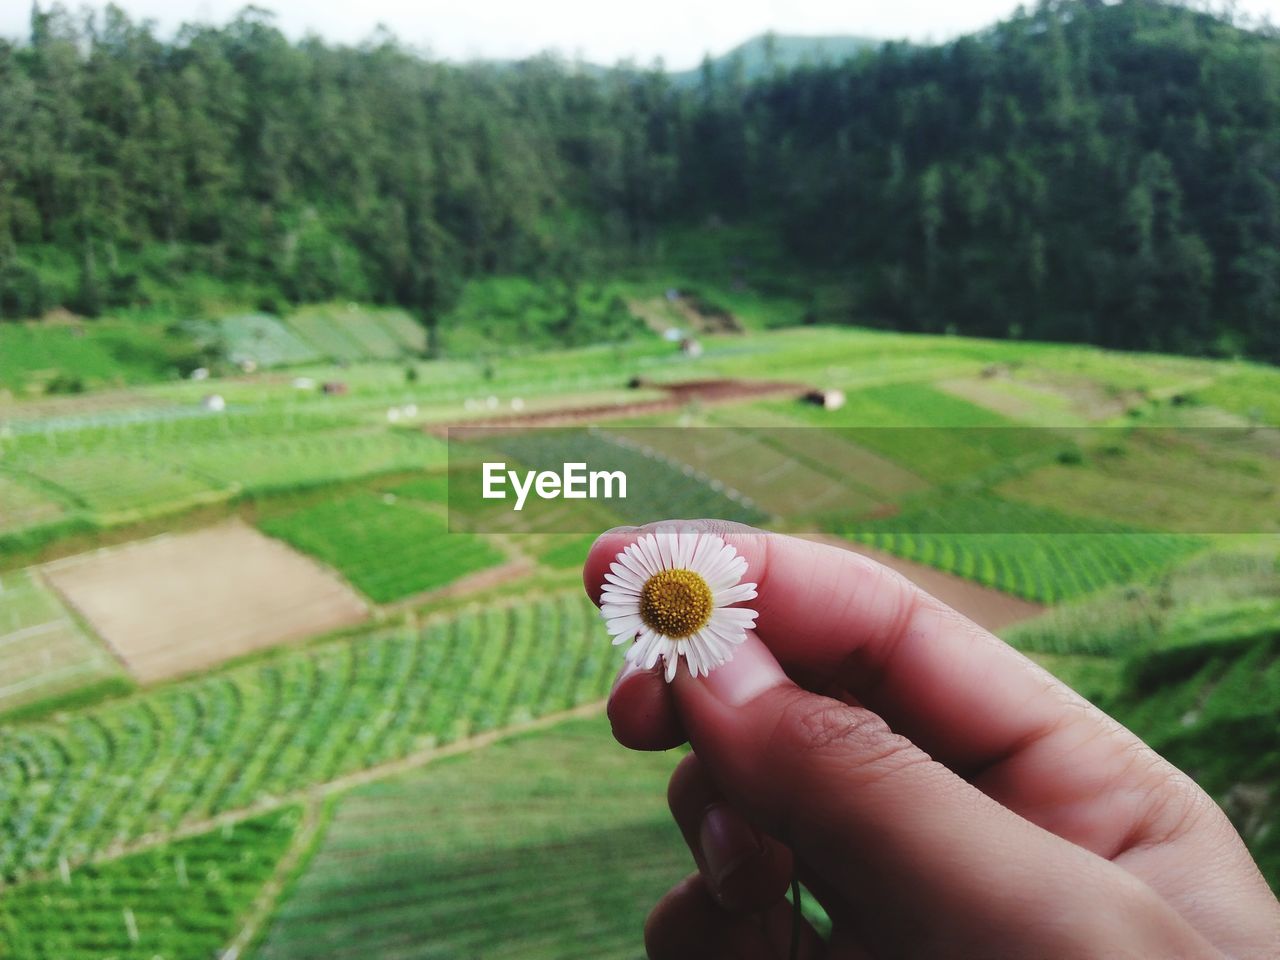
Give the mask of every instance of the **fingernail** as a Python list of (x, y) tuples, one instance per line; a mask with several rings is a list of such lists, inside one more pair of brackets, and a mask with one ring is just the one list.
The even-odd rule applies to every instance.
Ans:
[(723, 892), (725, 885), (733, 874), (746, 863), (762, 855), (763, 847), (758, 834), (739, 812), (726, 804), (721, 803), (711, 807), (704, 815), (700, 828), (699, 841), (710, 883), (717, 895)]
[(734, 649), (733, 659), (713, 669), (702, 681), (706, 688), (720, 701), (731, 706), (741, 706), (767, 690), (785, 682), (788, 678), (767, 647), (755, 636), (749, 634), (745, 642)]

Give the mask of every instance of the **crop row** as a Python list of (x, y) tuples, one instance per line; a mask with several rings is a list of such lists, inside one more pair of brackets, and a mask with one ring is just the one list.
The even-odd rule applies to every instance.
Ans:
[(837, 524), (837, 532), (873, 546), (1022, 597), (1048, 603), (1070, 599), (1113, 584), (1125, 583), (1161, 569), (1205, 545), (1202, 537), (1132, 531), (1118, 525), (986, 495), (944, 498), (883, 520)]
[(142, 960), (210, 957), (218, 955), (234, 935), (237, 923), (286, 850), (299, 822), (299, 810), (290, 808), (113, 861), (67, 869), (65, 874), (8, 889), (0, 900), (0, 954), (9, 960)]
[(62, 857), (74, 862), (112, 845), (276, 797), (439, 744), (580, 704), (603, 695), (616, 663), (585, 597), (565, 595), (522, 604), (461, 613), (418, 630), (405, 629), (301, 651), (76, 713), (53, 723), (0, 729), (0, 877), (9, 879), (54, 867)]
[(621, 960), (638, 955), (643, 917), (659, 896), (689, 869), (688, 852), (665, 811), (665, 784), (674, 759), (661, 754), (629, 755), (617, 749), (603, 723), (582, 721), (489, 747), (444, 766), (360, 788), (339, 800), (324, 841), (276, 915), (260, 950), (263, 960), (397, 956), (400, 945), (412, 944), (416, 956), (508, 958), (607, 958)]
[(1113, 584), (1125, 583), (1166, 566), (1201, 545), (1196, 538), (1175, 535), (1131, 533), (1109, 534), (935, 534), (877, 532), (855, 535), (856, 539), (908, 559), (932, 566), (1008, 593), (1049, 604), (1077, 597)]

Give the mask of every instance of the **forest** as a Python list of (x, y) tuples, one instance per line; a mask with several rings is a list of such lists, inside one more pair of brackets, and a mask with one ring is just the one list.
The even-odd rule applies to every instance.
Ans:
[(401, 305), (431, 329), (476, 277), (519, 276), (569, 285), (658, 263), (672, 235), (698, 238), (733, 229), (769, 241), (741, 258), (739, 282), (802, 297), (806, 321), (1280, 360), (1280, 34), (1160, 0), (1046, 0), (987, 30), (941, 45), (871, 44), (836, 64), (745, 71), (707, 62), (693, 81), (629, 63), (603, 69), (546, 56), (520, 62), (453, 64), (430, 58), (380, 29), (356, 47), (284, 36), (268, 13), (250, 6), (225, 26), (189, 25), (168, 39), (112, 6), (97, 14), (35, 4), (28, 37), (0, 42), (0, 317), (20, 321), (63, 308), (85, 317), (160, 304), (195, 312), (209, 298), (267, 310), (334, 299)]

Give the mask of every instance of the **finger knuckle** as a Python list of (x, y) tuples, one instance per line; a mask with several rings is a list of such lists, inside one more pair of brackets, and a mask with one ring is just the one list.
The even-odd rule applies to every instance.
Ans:
[(789, 770), (802, 779), (808, 772), (827, 780), (835, 771), (846, 784), (862, 785), (891, 776), (907, 767), (928, 759), (906, 738), (894, 733), (880, 717), (868, 710), (825, 699), (810, 697), (796, 697), (781, 710), (773, 747), (780, 753), (780, 768)]

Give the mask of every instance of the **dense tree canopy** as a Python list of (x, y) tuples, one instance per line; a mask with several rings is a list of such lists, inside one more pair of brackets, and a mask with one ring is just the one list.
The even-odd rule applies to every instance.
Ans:
[(357, 48), (285, 39), (264, 12), (250, 8), (224, 27), (187, 27), (169, 41), (111, 7), (98, 17), (35, 9), (28, 41), (0, 44), (0, 316), (29, 317), (61, 304), (87, 315), (147, 299), (159, 288), (211, 280), (299, 302), (337, 297), (405, 304), (431, 324), (470, 276), (499, 273), (565, 277), (643, 261), (665, 228), (715, 218), (776, 229), (797, 272), (839, 277), (840, 320), (912, 329), (1089, 341), (1115, 346), (1280, 355), (1280, 39), (1157, 0), (1052, 0), (978, 35), (933, 48), (888, 43), (836, 65), (780, 71), (750, 82), (733, 70), (704, 70), (702, 83), (674, 83), (659, 71), (587, 69), (545, 57), (517, 64), (456, 66), (431, 61), (381, 33)]

